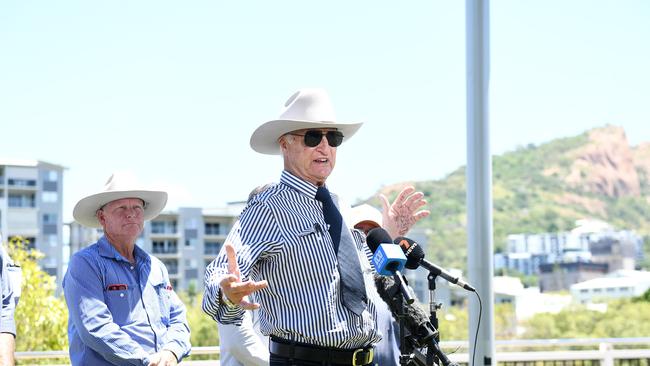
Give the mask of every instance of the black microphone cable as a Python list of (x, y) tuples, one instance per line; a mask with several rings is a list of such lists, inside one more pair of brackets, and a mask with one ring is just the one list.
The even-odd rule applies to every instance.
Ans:
[(482, 314), (482, 302), (480, 296), (477, 291), (474, 291), (477, 297), (479, 304), (479, 315), (477, 325), (477, 327), (474, 340), (474, 345), (472, 353), (472, 361), (471, 365), (475, 365), (476, 345), (478, 338)]

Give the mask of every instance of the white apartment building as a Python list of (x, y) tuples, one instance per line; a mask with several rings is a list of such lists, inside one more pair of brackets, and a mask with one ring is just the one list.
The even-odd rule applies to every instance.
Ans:
[(506, 252), (495, 255), (495, 269), (506, 268), (515, 270), (526, 275), (534, 275), (539, 273), (540, 265), (544, 264), (566, 262), (566, 263), (583, 262), (608, 263), (610, 272), (620, 269), (633, 270), (637, 259), (639, 259), (642, 252), (642, 238), (632, 231), (624, 230), (616, 231), (609, 224), (596, 220), (578, 220), (574, 229), (569, 232), (565, 232), (534, 234), (508, 234)]
[(0, 228), (5, 241), (11, 238), (21, 236), (29, 242), (28, 247), (37, 249), (46, 255), (40, 262), (41, 267), (49, 274), (57, 277), (59, 284), (63, 274), (63, 265), (67, 258), (63, 251), (63, 224), (62, 219), (63, 213), (62, 192), (64, 167), (56, 164), (35, 160), (0, 159)]
[(641, 295), (650, 288), (650, 272), (646, 271), (640, 271), (618, 270), (605, 276), (574, 284), (570, 288), (571, 295), (576, 303), (587, 304), (603, 302), (614, 299), (636, 297)]

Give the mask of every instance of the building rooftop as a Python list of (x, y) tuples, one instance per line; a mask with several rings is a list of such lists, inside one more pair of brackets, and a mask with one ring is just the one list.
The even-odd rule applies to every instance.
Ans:
[(619, 270), (605, 276), (589, 280), (572, 285), (570, 289), (578, 290), (596, 288), (612, 288), (632, 286), (645, 283), (650, 284), (650, 272), (646, 271), (633, 271)]
[(65, 168), (64, 166), (48, 162), (32, 159), (25, 159), (3, 158), (0, 157), (0, 165), (9, 166), (35, 167), (39, 165), (43, 164), (60, 167), (61, 168)]

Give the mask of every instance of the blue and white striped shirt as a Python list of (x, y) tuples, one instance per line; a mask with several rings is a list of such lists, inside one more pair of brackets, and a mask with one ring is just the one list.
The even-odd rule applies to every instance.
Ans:
[[(345, 349), (356, 348), (376, 343), (381, 339), (376, 327), (376, 311), (373, 299), (377, 297), (370, 296), (367, 309), (359, 317), (346, 308), (341, 303), (340, 282), (337, 259), (322, 211), (322, 204), (315, 199), (317, 187), (283, 170), (280, 182), (255, 196), (249, 203), (226, 239), (235, 247), (242, 281), (250, 279), (257, 281), (267, 280), (269, 286), (254, 293), (255, 300), (260, 303), (260, 328), (263, 334), (272, 335), (289, 340), (321, 346)], [(229, 307), (220, 301), (220, 280), (228, 273), (226, 252), (222, 249), (218, 256), (206, 269), (203, 310), (220, 323), (240, 323), (244, 309), (239, 306)], [(368, 259), (369, 251), (360, 232), (352, 230), (359, 255), (367, 293), (374, 292), (373, 269)]]

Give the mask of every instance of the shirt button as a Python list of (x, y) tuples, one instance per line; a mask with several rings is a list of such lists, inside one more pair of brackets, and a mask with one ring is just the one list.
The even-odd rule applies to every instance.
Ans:
[(130, 269), (133, 270), (134, 268), (134, 266), (130, 266)]
[(124, 297), (124, 293), (120, 293), (120, 297)]

